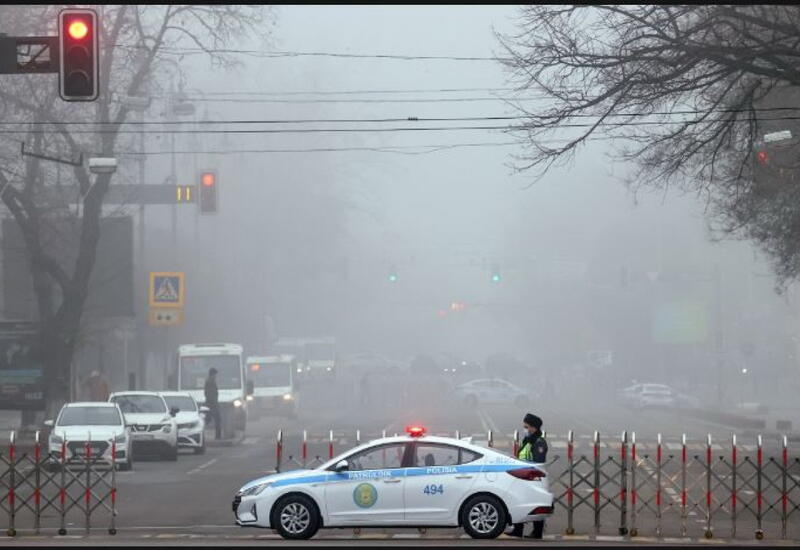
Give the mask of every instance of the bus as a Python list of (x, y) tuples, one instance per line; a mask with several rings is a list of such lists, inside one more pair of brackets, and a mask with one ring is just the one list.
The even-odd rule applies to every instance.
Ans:
[(295, 383), (297, 364), (296, 358), (292, 355), (285, 354), (272, 356), (250, 356), (246, 362), (248, 379), (253, 382), (253, 400), (249, 403), (251, 413), (256, 411), (261, 414), (268, 413), (273, 413), (290, 418), (295, 418), (298, 410), (298, 401), (297, 388)]
[(248, 400), (252, 398), (252, 382), (247, 381), (243, 360), (243, 347), (237, 344), (224, 344), (196, 344), (180, 345), (178, 352), (178, 365), (177, 390), (187, 392), (201, 405), (205, 404), (204, 386), (211, 368), (215, 368), (218, 372), (216, 380), (218, 389), (218, 397), (223, 439), (233, 438), (235, 430), (244, 430), (246, 425)]
[(282, 337), (274, 342), (270, 347), (270, 353), (274, 355), (290, 354), (295, 356), (297, 360), (297, 367), (296, 372), (304, 377), (336, 376), (336, 339), (332, 337)]

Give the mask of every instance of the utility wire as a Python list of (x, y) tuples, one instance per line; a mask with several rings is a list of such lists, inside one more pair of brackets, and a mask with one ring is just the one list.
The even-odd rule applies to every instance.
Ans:
[[(231, 54), (238, 54), (266, 58), (307, 57), (320, 57), (362, 59), (420, 60), (467, 61), (494, 62), (505, 60), (510, 60), (510, 58), (503, 58), (480, 56), (421, 55), (391, 54), (371, 54), (337, 52), (301, 51), (275, 51), (217, 48), (197, 48), (164, 46), (158, 49), (160, 53), (166, 53), (186, 55)], [(134, 50), (149, 49), (144, 46), (121, 44), (114, 44), (114, 48)]]
[[(262, 129), (179, 129), (127, 130), (110, 130), (101, 128), (94, 130), (69, 130), (73, 134), (225, 134), (250, 134), (321, 133), (392, 132), (452, 131), (471, 130), (504, 130), (509, 131), (538, 130), (553, 130), (565, 128), (589, 128), (597, 126), (610, 127), (656, 126), (675, 124), (688, 125), (715, 124), (719, 121), (706, 119), (677, 121), (668, 120), (652, 121), (597, 122), (583, 123), (565, 123), (550, 127), (536, 127), (500, 125), (421, 127), (412, 126), (380, 128), (296, 128)], [(52, 133), (56, 130), (38, 129), (27, 130), (0, 130), (0, 134), (23, 134)], [(784, 117), (762, 118), (758, 122), (800, 120), (800, 116), (782, 116)], [(744, 119), (739, 119), (730, 122), (745, 123), (751, 121)]]
[[(204, 125), (239, 124), (243, 125), (264, 124), (349, 123), (437, 122), (452, 122), (514, 120), (527, 120), (532, 117), (525, 115), (492, 115), (488, 116), (456, 117), (419, 117), (363, 118), (289, 119), (236, 119), (169, 121), (125, 121), (121, 125), (132, 126), (155, 125)], [(670, 111), (654, 111), (628, 112), (612, 114), (606, 117), (632, 117), (686, 115), (702, 115), (712, 113), (750, 113), (750, 109), (713, 109), (708, 111), (694, 110)], [(55, 126), (72, 125), (115, 125), (119, 123), (108, 121), (10, 121), (0, 123), (0, 125), (23, 126), (42, 126), (51, 125)], [(753, 108), (753, 112), (769, 112), (800, 111), (800, 107)], [(576, 113), (569, 118), (599, 118), (600, 114)], [(682, 123), (691, 121), (646, 121), (650, 123)], [(555, 118), (557, 115), (542, 115), (537, 117), (544, 120)], [(784, 118), (757, 119), (760, 120), (781, 120)]]

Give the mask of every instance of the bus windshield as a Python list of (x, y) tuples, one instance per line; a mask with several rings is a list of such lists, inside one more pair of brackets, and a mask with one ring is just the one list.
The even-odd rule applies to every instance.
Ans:
[(308, 353), (309, 359), (316, 360), (332, 360), (335, 356), (335, 347), (333, 344), (325, 343), (308, 343)]
[(218, 373), (216, 379), (218, 389), (242, 389), (242, 381), (239, 355), (209, 355), (207, 356), (184, 356), (180, 358), (180, 390), (199, 390), (204, 389), (205, 383), (211, 368), (215, 368)]
[(248, 379), (252, 380), (256, 387), (266, 387), (291, 386), (291, 370), (293, 367), (291, 363), (252, 363), (248, 365)]

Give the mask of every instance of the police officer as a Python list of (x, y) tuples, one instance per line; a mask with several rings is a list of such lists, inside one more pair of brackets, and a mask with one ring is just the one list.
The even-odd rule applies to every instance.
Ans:
[[(542, 422), (541, 418), (531, 413), (527, 413), (523, 420), (523, 426), (526, 433), (518, 452), (517, 458), (525, 461), (537, 463), (545, 463), (548, 449), (547, 444), (541, 432)], [(541, 539), (543, 535), (544, 525), (544, 520), (533, 522), (533, 532), (526, 538)], [(517, 537), (523, 537), (524, 523), (514, 524), (513, 530), (507, 535)]]

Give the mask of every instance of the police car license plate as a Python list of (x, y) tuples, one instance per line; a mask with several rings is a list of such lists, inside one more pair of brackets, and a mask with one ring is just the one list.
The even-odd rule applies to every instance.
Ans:
[(153, 439), (154, 435), (153, 434), (141, 433), (132, 433), (131, 435), (136, 439)]

